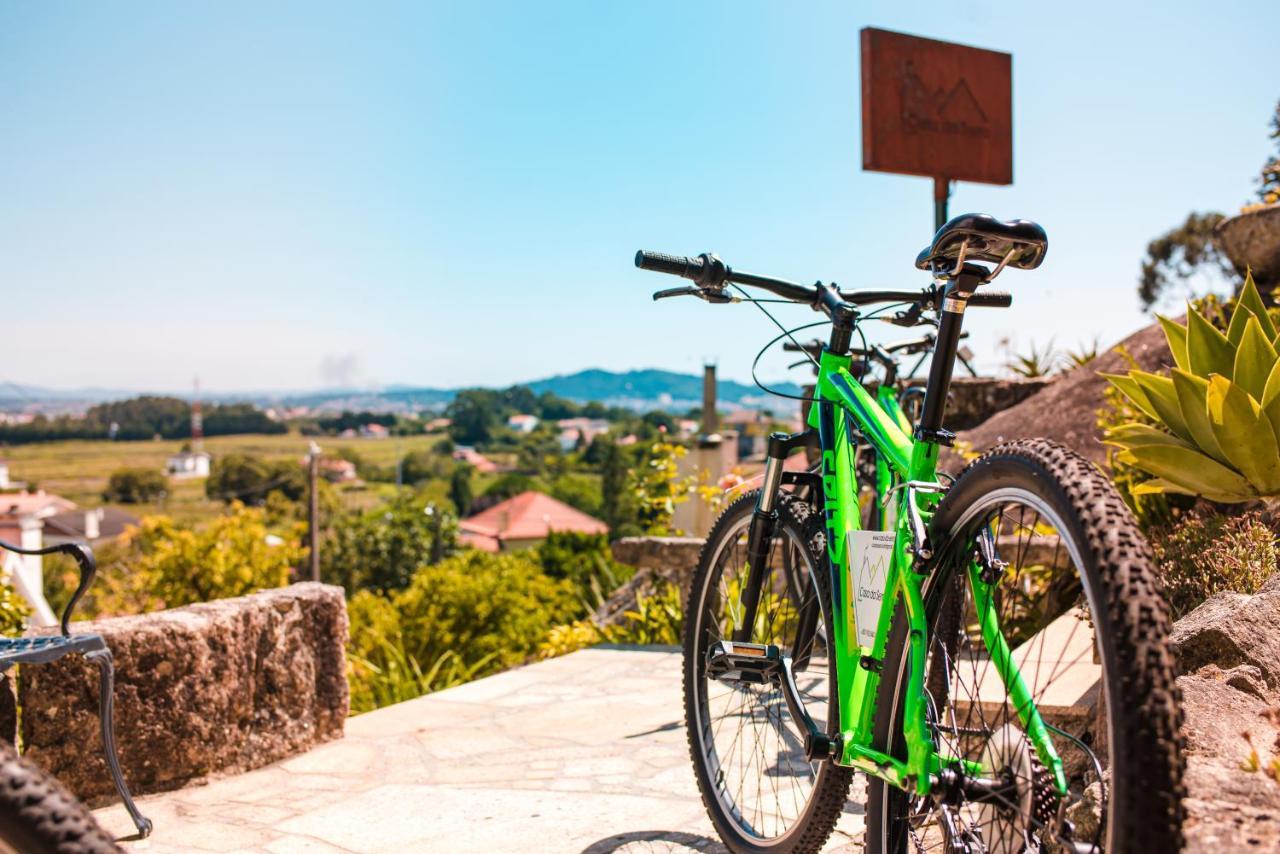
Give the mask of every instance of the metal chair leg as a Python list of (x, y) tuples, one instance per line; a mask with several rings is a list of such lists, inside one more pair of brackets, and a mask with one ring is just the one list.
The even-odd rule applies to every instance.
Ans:
[(117, 790), (138, 831), (140, 839), (149, 836), (153, 828), (152, 822), (139, 812), (128, 789), (119, 764), (114, 739), (113, 711), (114, 683), (114, 667), (112, 654), (108, 648), (85, 653), (85, 658), (99, 665), (100, 673), (100, 720), (106, 760)]

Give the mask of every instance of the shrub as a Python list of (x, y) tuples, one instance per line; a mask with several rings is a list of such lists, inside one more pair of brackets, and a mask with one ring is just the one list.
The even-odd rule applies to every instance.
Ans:
[(625, 612), (620, 623), (603, 627), (586, 619), (556, 626), (551, 630), (539, 648), (539, 657), (548, 658), (560, 656), (600, 643), (627, 645), (680, 645), (684, 622), (683, 596), (678, 586), (663, 580), (651, 594), (638, 594), (636, 609)]
[(634, 574), (635, 569), (617, 562), (613, 558), (606, 535), (598, 535), (553, 531), (538, 547), (536, 553), (543, 572), (551, 578), (567, 580), (572, 584), (581, 603), (583, 613), (593, 610), (605, 601), (610, 594)]
[(301, 525), (285, 531), (286, 536), (273, 536), (264, 511), (235, 502), (227, 513), (198, 529), (178, 524), (167, 516), (146, 516), (137, 528), (131, 528), (117, 543), (101, 549), (98, 555), (102, 571), (87, 600), (85, 614), (108, 615), (138, 613), (242, 595), (287, 584), (295, 567), (301, 564), (307, 552), (301, 543)]
[(1135, 422), (1113, 426), (1107, 433), (1105, 441), (1121, 449), (1116, 459), (1151, 474), (1153, 479), (1134, 487), (1134, 494), (1171, 493), (1202, 496), (1226, 504), (1280, 495), (1280, 360), (1276, 348), (1277, 330), (1249, 276), (1224, 334), (1200, 310), (1189, 310), (1187, 326), (1160, 317), (1176, 366), (1168, 377), (1133, 369), (1126, 375), (1105, 375), (1115, 388), (1157, 425)]
[(110, 475), (107, 486), (102, 495), (104, 501), (131, 504), (152, 501), (167, 492), (167, 481), (163, 474), (156, 470), (145, 468), (125, 468), (115, 471)]
[(1226, 591), (1253, 594), (1278, 569), (1275, 536), (1261, 513), (1252, 511), (1238, 516), (1212, 515), (1190, 515), (1170, 527), (1153, 530), (1150, 536), (1165, 594), (1176, 618), (1189, 612), (1215, 593)]
[(24, 599), (11, 587), (6, 583), (1, 583), (0, 588), (0, 636), (9, 637), (21, 636), (25, 627), (25, 620), (30, 612), (30, 608)]
[(364, 705), (419, 690), (431, 690), (517, 665), (534, 656), (554, 625), (572, 621), (580, 607), (570, 582), (547, 577), (529, 553), (496, 554), (468, 551), (431, 566), (419, 567), (405, 589), (388, 594), (360, 590), (349, 603), (350, 634), (349, 651), (354, 662), (352, 694)]

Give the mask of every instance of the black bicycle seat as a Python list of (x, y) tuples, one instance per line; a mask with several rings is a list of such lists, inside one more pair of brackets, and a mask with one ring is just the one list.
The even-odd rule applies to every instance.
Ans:
[(1042, 226), (1027, 220), (999, 221), (989, 215), (969, 213), (955, 217), (938, 230), (931, 244), (920, 252), (916, 260), (916, 267), (923, 270), (948, 270), (954, 267), (964, 246), (964, 261), (980, 261), (999, 264), (1008, 258), (1006, 266), (1024, 270), (1034, 269), (1040, 265), (1047, 251), (1047, 236)]

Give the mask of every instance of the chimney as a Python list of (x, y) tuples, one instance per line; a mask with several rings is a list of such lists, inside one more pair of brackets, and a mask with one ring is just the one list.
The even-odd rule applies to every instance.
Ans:
[(100, 522), (104, 513), (101, 508), (85, 510), (85, 539), (91, 541), (100, 538)]
[(716, 364), (704, 364), (702, 412), (702, 428), (701, 432), (704, 439), (709, 438), (718, 433), (716, 374)]

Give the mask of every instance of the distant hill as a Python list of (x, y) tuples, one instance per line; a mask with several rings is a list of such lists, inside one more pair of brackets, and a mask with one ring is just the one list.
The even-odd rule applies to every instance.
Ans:
[[(619, 373), (596, 369), (590, 369), (567, 375), (559, 375), (525, 384), (536, 392), (550, 391), (560, 396), (581, 402), (592, 400), (604, 402), (628, 400), (657, 402), (668, 399), (676, 401), (691, 401), (693, 405), (700, 405), (702, 393), (702, 377), (656, 369), (635, 370)], [(717, 381), (717, 394), (720, 402), (749, 407), (757, 407), (778, 400), (754, 387), (731, 380)], [(782, 382), (773, 387), (786, 394), (799, 395), (802, 389), (794, 383)]]
[[(546, 391), (577, 402), (593, 401), (640, 410), (663, 408), (680, 411), (701, 405), (702, 377), (655, 369), (615, 372), (591, 369), (520, 384), (540, 394)], [(443, 408), (459, 390), (394, 384), (380, 389), (331, 389), (303, 392), (206, 393), (206, 401), (249, 401), (261, 406), (304, 406), (325, 411), (406, 411)], [(10, 384), (7, 389), (0, 387), (0, 409), (30, 409), (32, 404), (65, 404), (74, 400), (84, 407), (103, 401), (131, 397), (142, 392), (90, 389), (72, 391)], [(794, 403), (765, 393), (755, 387), (730, 380), (717, 381), (718, 401), (726, 407), (782, 410), (794, 408)], [(800, 395), (801, 387), (793, 382), (780, 382), (772, 386), (786, 395)], [(189, 399), (190, 393), (176, 395)]]

